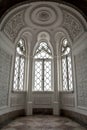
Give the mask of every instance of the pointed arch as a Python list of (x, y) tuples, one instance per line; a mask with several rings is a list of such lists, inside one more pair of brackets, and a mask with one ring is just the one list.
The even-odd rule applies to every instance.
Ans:
[(37, 41), (33, 51), (33, 57), (35, 55), (35, 51), (36, 51), (40, 44), (40, 43), (44, 43), (42, 42), (46, 43), (48, 48), (50, 48), (52, 56), (54, 55), (53, 50), (53, 48), (50, 42), (50, 36), (48, 32), (42, 31), (44, 32), (40, 32), (37, 36)]
[(19, 33), (16, 39), (15, 40), (15, 51), (14, 62), (14, 66), (13, 71), (14, 69), (13, 76), (13, 89), (11, 90), (16, 91), (25, 91), (27, 88), (27, 76), (26, 78), (28, 71), (27, 72), (28, 68), (28, 60), (30, 59), (28, 59), (30, 51), (30, 43), (32, 38), (32, 34), (29, 32), (28, 28), (26, 29), (22, 29)]
[(51, 45), (49, 47), (50, 41), (50, 35), (49, 37), (48, 33), (44, 32), (42, 32), (38, 35), (37, 39), (37, 43), (34, 50), (34, 56), (33, 54), (34, 62), (34, 73), (33, 86), (32, 90), (35, 91), (53, 91), (53, 84), (52, 80), (53, 76), (52, 71), (53, 65), (52, 61), (53, 63), (53, 53), (50, 47)]
[(24, 82), (25, 70), (25, 65), (26, 53), (26, 49), (25, 40), (21, 37), (17, 43), (15, 49), (15, 59), (14, 57), (15, 61), (14, 66), (14, 71), (13, 86), (13, 91), (24, 91), (25, 90), (24, 86)]
[(62, 90), (65, 91), (73, 91), (73, 80), (72, 65), (72, 56), (71, 47), (69, 43), (67, 38), (65, 38), (62, 40), (61, 49), (61, 62), (62, 68), (61, 66), (62, 71), (61, 69), (62, 75)]
[(72, 44), (71, 40), (72, 41), (69, 36), (67, 32), (64, 30), (62, 29), (60, 30), (56, 33), (55, 38), (57, 46), (57, 54), (59, 57), (59, 66), (60, 70), (59, 70), (60, 72), (61, 87), (62, 86), (60, 89), (60, 90), (65, 91), (73, 91), (73, 74), (72, 59)]

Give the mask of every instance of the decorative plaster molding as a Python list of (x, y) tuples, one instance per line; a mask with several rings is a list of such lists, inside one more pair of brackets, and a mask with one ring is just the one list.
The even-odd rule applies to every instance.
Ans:
[(37, 37), (37, 41), (39, 42), (41, 40), (47, 40), (49, 43), (50, 39), (50, 35), (46, 32), (40, 32)]
[(24, 11), (25, 10), (21, 11), (13, 15), (13, 17), (11, 17), (5, 25), (4, 28), (4, 32), (8, 37), (8, 38), (14, 42), (14, 41), (18, 34), (21, 29), (25, 26), (24, 19)]
[(71, 94), (67, 93), (69, 94), (65, 93), (61, 93), (60, 95), (61, 99), (60, 103), (61, 101), (61, 105), (62, 109), (64, 106), (71, 107), (75, 107), (75, 98), (73, 92), (72, 94), (70, 93)]
[(25, 96), (26, 98), (26, 93), (22, 94), (19, 93), (18, 95), (16, 94), (12, 95), (11, 98), (11, 105), (10, 103), (11, 107), (20, 106), (25, 106), (25, 98), (26, 100)]
[(80, 36), (84, 31), (83, 25), (81, 23), (77, 18), (67, 11), (65, 10), (63, 10), (63, 25), (62, 23), (63, 28), (65, 28), (68, 32), (70, 35), (72, 39), (73, 40), (74, 40)]
[(54, 4), (46, 2), (45, 4), (45, 2), (43, 3), (37, 2), (39, 3), (34, 4), (26, 10), (25, 16), (25, 20), (27, 25), (30, 26), (30, 23), (32, 27), (33, 26), (37, 28), (37, 27), (41, 28), (48, 27), (52, 27), (59, 26), (62, 22), (63, 18), (62, 16), (62, 12), (60, 8), (59, 7), (55, 7)]
[(69, 34), (65, 31), (65, 30), (61, 28), (61, 30), (60, 28), (56, 34), (55, 35), (56, 48), (57, 46), (56, 50), (57, 48), (57, 53), (60, 57), (61, 53), (61, 43), (64, 38), (67, 38), (70, 43), (71, 41)]
[(13, 43), (19, 33), (22, 29), (27, 27), (31, 29), (33, 33), (38, 31), (42, 31), (48, 29), (48, 31), (56, 31), (61, 27), (67, 31), (71, 38), (73, 42), (80, 37), (83, 32), (86, 31), (87, 25), (86, 26), (86, 21), (82, 15), (76, 10), (73, 8), (69, 6), (64, 4), (60, 4), (55, 2), (44, 2), (45, 1), (41, 2), (25, 3), (16, 7), (9, 12), (3, 19), (1, 23), (1, 27), (0, 27), (2, 30)]

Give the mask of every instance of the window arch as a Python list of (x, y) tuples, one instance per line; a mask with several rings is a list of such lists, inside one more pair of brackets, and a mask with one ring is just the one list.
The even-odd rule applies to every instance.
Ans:
[(25, 40), (21, 38), (18, 42), (16, 46), (16, 48), (15, 52), (16, 50), (15, 59), (14, 74), (13, 87), (13, 91), (24, 91), (24, 81), (25, 67), (25, 63), (26, 53)]
[(71, 52), (71, 48), (70, 44), (69, 44), (67, 39), (65, 37), (62, 41), (61, 50), (61, 57), (62, 71), (62, 87), (63, 91), (73, 91), (73, 85), (72, 70), (72, 61)]
[(47, 42), (45, 41), (41, 41), (35, 51), (34, 58), (34, 80), (33, 87), (33, 91), (53, 91), (52, 78), (52, 58), (53, 60), (52, 52)]

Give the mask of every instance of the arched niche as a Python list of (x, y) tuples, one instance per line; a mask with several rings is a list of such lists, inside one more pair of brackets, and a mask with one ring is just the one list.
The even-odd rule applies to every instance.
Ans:
[(42, 31), (44, 32), (39, 32), (37, 36), (37, 41), (34, 48), (33, 53), (34, 56), (35, 52), (35, 51), (38, 46), (41, 42), (46, 42), (50, 48), (52, 52), (52, 56), (53, 54), (53, 48), (51, 44), (50, 38), (50, 34), (47, 32), (46, 32)]

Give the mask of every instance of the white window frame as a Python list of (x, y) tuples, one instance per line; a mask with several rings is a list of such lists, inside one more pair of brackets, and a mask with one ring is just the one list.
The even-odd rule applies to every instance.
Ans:
[[(73, 63), (72, 63), (72, 50), (70, 44), (68, 44), (70, 48), (70, 53), (66, 55), (64, 55), (62, 56), (62, 52), (61, 52), (61, 75), (62, 75), (62, 91), (64, 91), (64, 92), (73, 92), (74, 91), (74, 86), (73, 85), (75, 85), (73, 84)], [(62, 68), (62, 59), (65, 59), (66, 58), (66, 69), (67, 69), (67, 72), (66, 73), (67, 73), (67, 90), (65, 90), (63, 89), (63, 68)], [(73, 89), (71, 91), (69, 85), (68, 59), (67, 58), (70, 56), (71, 57), (72, 85), (73, 86)], [(61, 45), (61, 49), (62, 49), (62, 45)], [(64, 38), (63, 40), (67, 38)], [(67, 40), (68, 41), (68, 40)], [(61, 44), (62, 44), (62, 43)]]
[[(52, 56), (51, 54), (52, 58), (48, 58), (42, 59), (38, 58), (36, 59), (34, 58), (35, 54), (34, 53), (33, 60), (33, 69), (32, 74), (33, 72), (32, 77), (33, 75), (32, 81), (33, 79), (32, 84), (32, 92), (53, 92), (54, 90), (54, 66), (53, 53)], [(44, 61), (42, 60), (47, 61), (51, 61), (51, 91), (44, 91), (44, 86), (41, 88), (43, 88), (42, 91), (35, 91), (34, 88), (35, 74), (35, 61)], [(44, 41), (46, 43), (47, 43), (47, 44), (51, 51), (52, 51), (50, 47), (49, 46), (47, 41)], [(41, 42), (40, 42), (37, 47), (36, 49), (36, 51), (39, 46)], [(34, 51), (35, 53), (35, 50)], [(48, 53), (48, 52), (47, 51), (47, 53)], [(43, 64), (43, 66), (44, 66), (44, 65)], [(44, 71), (44, 70), (43, 69), (43, 71)], [(43, 41), (42, 41), (42, 42), (43, 42)]]
[[(25, 92), (25, 74), (26, 60), (26, 55), (22, 55), (18, 53), (17, 52), (16, 50), (17, 46), (16, 44), (15, 50), (14, 63), (13, 77), (13, 85), (12, 83), (13, 87), (12, 88), (12, 92)], [(25, 59), (24, 60), (24, 68), (23, 81), (23, 90), (20, 90), (19, 88), (20, 84), (19, 86), (20, 79), (20, 75), (19, 77), (20, 73), (20, 70), (21, 58)], [(19, 57), (19, 61), (18, 74), (18, 79), (17, 77), (18, 82), (17, 89), (14, 89), (14, 83), (15, 69), (16, 57)], [(25, 41), (24, 38), (23, 40)], [(26, 45), (25, 48), (26, 50)], [(21, 37), (21, 39), (22, 39), (22, 38)]]

